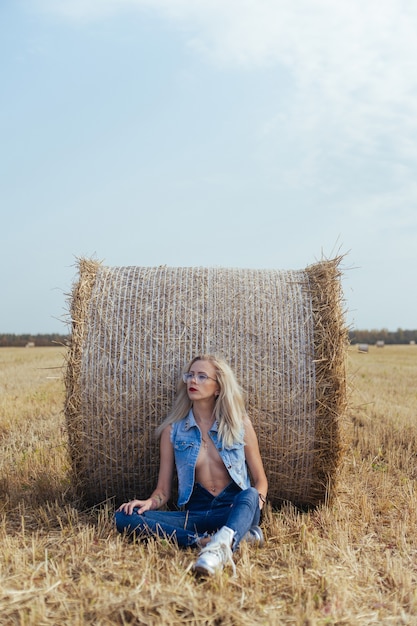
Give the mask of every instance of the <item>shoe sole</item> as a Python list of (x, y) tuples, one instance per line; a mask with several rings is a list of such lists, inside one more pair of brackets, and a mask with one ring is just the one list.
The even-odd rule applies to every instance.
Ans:
[(265, 540), (261, 529), (254, 531), (253, 535), (254, 534), (256, 538), (254, 543), (259, 547), (263, 547), (265, 542)]
[(209, 570), (209, 569), (202, 566), (196, 565), (193, 568), (193, 572), (198, 575), (201, 576), (212, 576), (214, 575), (216, 570)]
[(254, 545), (258, 547), (263, 547), (265, 543), (265, 541), (263, 533), (261, 528), (257, 527), (252, 527), (252, 528), (247, 534), (243, 540), (244, 540), (250, 545)]

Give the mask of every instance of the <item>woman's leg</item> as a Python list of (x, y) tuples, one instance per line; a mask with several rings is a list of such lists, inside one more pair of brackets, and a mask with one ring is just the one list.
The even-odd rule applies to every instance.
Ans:
[(236, 550), (240, 542), (252, 526), (258, 525), (260, 520), (259, 495), (256, 489), (251, 487), (242, 491), (235, 483), (231, 483), (222, 493), (213, 498), (210, 508), (207, 513), (207, 525), (209, 521), (213, 528), (206, 528), (210, 532), (225, 526), (233, 530), (235, 534), (232, 549)]
[(130, 535), (149, 537), (161, 536), (176, 540), (179, 546), (186, 547), (198, 544), (198, 540), (217, 530), (223, 525), (229, 513), (233, 500), (233, 493), (227, 493), (227, 488), (224, 492), (225, 501), (220, 497), (221, 502), (216, 505), (217, 499), (197, 483), (189, 502), (187, 511), (169, 511), (151, 510), (139, 515), (136, 507), (131, 516), (121, 511), (116, 512), (115, 517), (117, 530), (121, 533), (125, 532)]
[(252, 526), (258, 525), (260, 520), (259, 495), (255, 488), (251, 487), (238, 493), (234, 498), (230, 513), (224, 525), (231, 529), (235, 532), (232, 550), (236, 550), (240, 542)]
[(192, 546), (197, 544), (200, 537), (204, 535), (204, 530), (199, 534), (201, 518), (200, 514), (178, 511), (157, 511), (159, 510), (148, 511), (139, 515), (136, 508), (131, 515), (118, 510), (115, 514), (116, 527), (119, 532), (140, 538), (153, 537), (163, 537), (169, 540), (173, 540), (177, 542), (179, 546), (184, 547)]
[[(236, 550), (240, 542), (252, 526), (257, 525), (260, 519), (259, 495), (256, 489), (250, 488), (233, 494), (234, 486), (230, 486), (215, 500), (218, 507), (222, 506), (222, 510), (227, 512), (227, 516), (219, 529), (201, 551), (197, 560), (193, 566), (194, 572), (205, 575), (211, 575), (220, 570), (229, 562), (232, 566), (234, 574), (235, 568), (231, 552)], [(220, 503), (232, 497), (232, 504), (225, 508)]]
[(242, 538), (252, 526), (259, 523), (260, 516), (258, 492), (253, 487), (242, 491), (233, 483), (218, 496), (214, 497), (198, 484), (189, 503), (189, 511), (148, 511), (140, 516), (135, 508), (131, 516), (121, 511), (115, 513), (116, 527), (119, 532), (140, 537), (163, 537), (174, 540), (182, 547), (198, 545), (198, 540), (226, 526), (234, 532), (233, 550), (235, 550)]
[(259, 495), (256, 489), (252, 487), (242, 491), (235, 483), (231, 482), (218, 496), (213, 496), (206, 490), (197, 483), (193, 493), (193, 500), (190, 500), (190, 507), (193, 508), (194, 504), (194, 498), (199, 510), (199, 531), (205, 530), (209, 533), (214, 532), (224, 526), (232, 529), (235, 533), (233, 545), (233, 551), (237, 548), (239, 543), (251, 527), (259, 524), (260, 518)]

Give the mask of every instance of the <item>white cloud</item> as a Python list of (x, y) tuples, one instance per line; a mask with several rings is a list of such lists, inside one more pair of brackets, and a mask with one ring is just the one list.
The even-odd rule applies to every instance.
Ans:
[(416, 85), (414, 62), (417, 50), (415, 31), (417, 23), (417, 5), (413, 1), (385, 0), (354, 0), (339, 2), (332, 0), (174, 0), (38, 0), (43, 7), (69, 18), (92, 20), (119, 12), (146, 9), (186, 26), (189, 34), (188, 43), (211, 60), (220, 64), (241, 66), (249, 68), (278, 64), (288, 67), (294, 72), (300, 85), (311, 90), (318, 87), (333, 101), (337, 101), (342, 93), (349, 92), (358, 96), (382, 99), (394, 104), (402, 101), (402, 96)]
[(292, 74), (298, 87), (298, 108), (305, 112), (309, 102), (310, 115), (295, 116), (308, 133), (309, 127), (339, 124), (346, 120), (345, 135), (365, 148), (378, 134), (403, 128), (415, 132), (417, 81), (414, 65), (417, 54), (417, 4), (410, 0), (354, 0), (338, 2), (331, 0), (294, 0), (288, 1), (266, 0), (60, 0), (49, 4), (66, 16), (81, 19), (93, 19), (123, 10), (144, 9), (157, 12), (162, 16), (186, 27), (187, 44), (212, 63), (230, 67), (253, 68), (278, 65), (286, 67)]
[(303, 145), (304, 158), (302, 165), (304, 178), (314, 180), (324, 154), (326, 159), (345, 157), (354, 152), (371, 159), (387, 150), (392, 158), (404, 163), (417, 160), (417, 75), (414, 68), (417, 55), (417, 3), (411, 0), (251, 0), (40, 0), (44, 6), (70, 19), (91, 20), (106, 17), (121, 11), (139, 11), (154, 12), (183, 30), (184, 43), (208, 62), (226, 69), (238, 68), (250, 71), (265, 67), (285, 69), (291, 79), (292, 89), (287, 95), (287, 108), (283, 115), (278, 102), (270, 106), (271, 118), (259, 121), (258, 136), (276, 146), (284, 134)]

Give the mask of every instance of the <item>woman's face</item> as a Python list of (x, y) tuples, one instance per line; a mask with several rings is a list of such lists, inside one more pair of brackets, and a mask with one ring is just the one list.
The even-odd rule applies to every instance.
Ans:
[[(203, 360), (196, 360), (191, 366), (188, 373), (194, 376), (187, 381), (187, 391), (189, 398), (193, 401), (211, 398), (215, 398), (219, 393), (220, 387), (217, 381), (216, 370), (214, 366), (211, 362)], [(205, 374), (206, 378), (204, 381), (203, 379)]]

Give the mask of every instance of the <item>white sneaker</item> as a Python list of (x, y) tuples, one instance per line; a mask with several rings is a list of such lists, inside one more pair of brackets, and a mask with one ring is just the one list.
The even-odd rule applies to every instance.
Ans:
[(252, 526), (247, 533), (243, 536), (242, 540), (252, 544), (256, 544), (260, 547), (264, 547), (263, 546), (265, 542), (264, 537), (262, 530), (259, 526)]
[(228, 562), (232, 565), (234, 575), (236, 574), (236, 570), (232, 555), (231, 545), (234, 537), (234, 531), (225, 526), (215, 533), (210, 541), (200, 552), (197, 560), (193, 567), (193, 571), (199, 574), (206, 575), (214, 575), (216, 571), (221, 571)]

